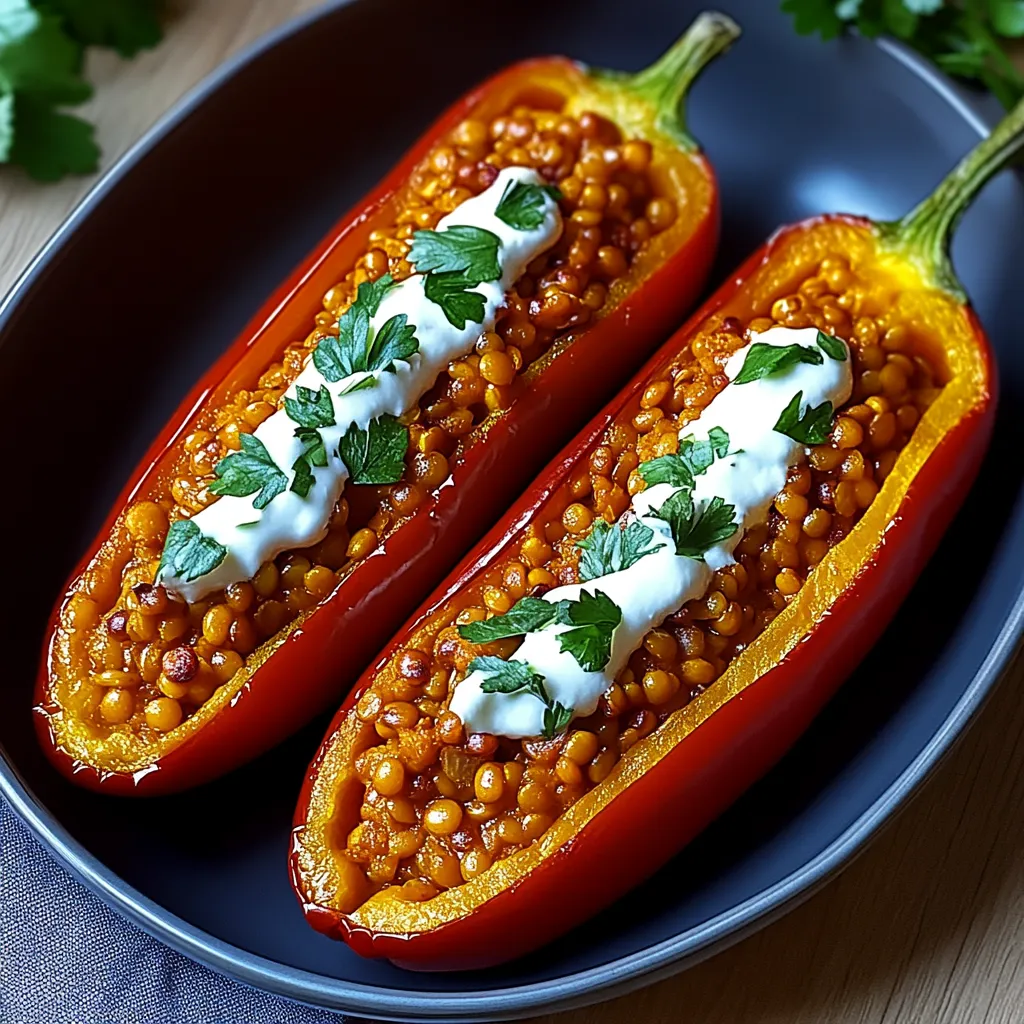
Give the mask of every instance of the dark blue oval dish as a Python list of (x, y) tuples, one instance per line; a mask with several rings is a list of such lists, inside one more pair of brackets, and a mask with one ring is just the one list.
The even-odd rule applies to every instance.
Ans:
[[(360, 958), (307, 928), (289, 887), (285, 864), (290, 818), (305, 766), (322, 733), (322, 721), (241, 772), (192, 793), (150, 802), (118, 802), (74, 790), (49, 769), (36, 747), (28, 713), (39, 643), (52, 599), (139, 455), (192, 382), (343, 210), (383, 173), (421, 128), (463, 90), (499, 66), (531, 54), (556, 52), (624, 70), (646, 64), (702, 6), (695, 0), (635, 0), (597, 3), (518, 0), (514, 32), (502, 24), (505, 8), (458, 0), (422, 5), (401, 0), (330, 3), (281, 29), (221, 69), (179, 104), (110, 172), (49, 243), (0, 310), (0, 366), (11, 421), (33, 422), (39, 452), (65, 453), (40, 470), (68, 496), (31, 510), (49, 545), (43, 562), (34, 546), (5, 545), (6, 575), (20, 582), (17, 616), (7, 615), (4, 684), (0, 689), (0, 790), (57, 858), (117, 910), (178, 950), (244, 982), (309, 1003), (392, 1019), (496, 1020), (595, 1001), (681, 970), (795, 906), (850, 861), (931, 771), (977, 711), (1014, 647), (1024, 619), (1024, 510), (1018, 425), (1005, 413), (973, 493), (897, 620), (797, 748), (745, 798), (651, 881), (577, 932), (527, 959), (484, 973), (423, 976)], [(733, 0), (724, 5), (745, 27), (744, 39), (703, 77), (693, 92), (690, 122), (720, 173), (725, 214), (719, 279), (780, 224), (837, 209), (890, 219), (910, 208), (994, 121), (994, 107), (976, 107), (920, 61), (894, 46), (850, 38), (827, 44), (797, 37), (775, 3)], [(1004, 411), (1024, 406), (1024, 348), (1019, 343), (1020, 269), (1024, 264), (1024, 194), (1017, 178), (1003, 174), (969, 212), (956, 239), (955, 262), (999, 353)], [(33, 414), (29, 383), (45, 371), (58, 394), (76, 404), (75, 438)], [(22, 536), (24, 506), (3, 502), (3, 537)], [(380, 55), (402, 76), (379, 74)], [(22, 453), (10, 449), (0, 462), (16, 466)]]

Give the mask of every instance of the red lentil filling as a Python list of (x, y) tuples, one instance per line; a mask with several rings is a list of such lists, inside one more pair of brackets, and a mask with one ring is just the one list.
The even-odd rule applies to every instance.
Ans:
[[(449, 464), (470, 432), (491, 414), (506, 408), (527, 385), (522, 372), (549, 350), (556, 339), (587, 324), (609, 304), (609, 285), (626, 275), (638, 250), (677, 219), (674, 202), (658, 192), (650, 174), (651, 144), (641, 140), (624, 140), (614, 124), (590, 112), (573, 119), (556, 111), (518, 107), (490, 122), (466, 120), (449, 133), (411, 174), (392, 226), (370, 233), (367, 250), (351, 272), (325, 294), (315, 328), (304, 340), (291, 344), (251, 390), (239, 390), (225, 406), (204, 412), (185, 442), (167, 497), (134, 504), (125, 515), (130, 550), (119, 579), (90, 579), (65, 612), (65, 626), (92, 629), (80, 675), (99, 685), (89, 706), (94, 727), (101, 733), (127, 728), (144, 737), (174, 729), (235, 674), (259, 644), (329, 594), (353, 564), (366, 557), (449, 476)], [(287, 553), (263, 565), (254, 577), (187, 606), (153, 584), (169, 522), (195, 514), (214, 499), (208, 489), (218, 462), (281, 405), (284, 393), (320, 340), (337, 332), (337, 319), (353, 301), (358, 284), (389, 273), (398, 281), (413, 271), (406, 258), (414, 230), (435, 228), (440, 218), (493, 183), (502, 166), (531, 166), (561, 190), (565, 231), (556, 246), (533, 261), (507, 297), (494, 331), (481, 333), (472, 353), (450, 363), (427, 395), (403, 418), (411, 437), (403, 480), (391, 486), (350, 486), (332, 514), (326, 539), (309, 549)]]
[[(518, 553), (486, 574), (452, 602), (450, 624), (431, 631), (422, 649), (403, 648), (359, 699), (356, 714), (375, 726), (380, 742), (359, 754), (353, 767), (365, 788), (359, 821), (343, 841), (343, 855), (363, 867), (372, 891), (395, 885), (400, 896), (417, 902), (478, 875), (495, 862), (536, 841), (564, 810), (607, 777), (621, 756), (674, 712), (706, 690), (792, 599), (829, 549), (845, 537), (875, 497), (922, 414), (938, 393), (944, 371), (933, 355), (939, 349), (920, 324), (894, 322), (889, 313), (865, 314), (864, 288), (844, 260), (827, 257), (795, 292), (774, 302), (768, 315), (714, 320), (668, 370), (651, 382), (625, 418), (619, 418), (523, 537)], [(811, 449), (806, 463), (792, 469), (764, 525), (748, 531), (736, 551), (737, 563), (715, 574), (709, 589), (648, 634), (591, 716), (576, 720), (556, 739), (511, 740), (487, 734), (466, 734), (459, 717), (446, 709), (451, 690), (474, 657), (483, 654), (511, 655), (520, 639), (475, 646), (459, 636), (457, 625), (506, 612), (518, 598), (577, 581), (578, 542), (598, 517), (614, 523), (644, 484), (636, 468), (640, 462), (677, 451), (680, 428), (696, 417), (727, 382), (722, 369), (728, 357), (755, 334), (775, 325), (819, 328), (851, 343), (855, 393), (837, 415), (828, 443)]]

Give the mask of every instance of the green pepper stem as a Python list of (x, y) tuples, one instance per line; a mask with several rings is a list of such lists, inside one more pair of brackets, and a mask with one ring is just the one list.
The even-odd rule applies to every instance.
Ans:
[(992, 177), (1007, 166), (1024, 146), (1024, 99), (998, 123), (991, 133), (968, 153), (928, 197), (900, 220), (879, 225), (883, 235), (892, 246), (917, 261), (938, 286), (963, 301), (966, 295), (952, 267), (949, 255), (951, 237), (965, 211), (976, 196)]
[(686, 130), (684, 100), (691, 85), (710, 61), (726, 50), (740, 36), (740, 28), (731, 18), (719, 12), (704, 12), (698, 16), (682, 36), (652, 65), (634, 74), (624, 74), (620, 72), (599, 72), (600, 76), (615, 81), (619, 88), (646, 102), (654, 109), (656, 126), (687, 150), (696, 150), (697, 146)]

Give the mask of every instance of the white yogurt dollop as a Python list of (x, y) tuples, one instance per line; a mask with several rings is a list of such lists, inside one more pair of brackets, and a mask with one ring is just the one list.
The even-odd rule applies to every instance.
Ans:
[[(473, 290), (484, 296), (484, 322), (467, 321), (461, 331), (450, 323), (439, 305), (425, 297), (425, 275), (416, 274), (389, 289), (370, 322), (375, 332), (393, 316), (404, 313), (415, 330), (420, 349), (406, 361), (396, 361), (395, 372), (376, 372), (376, 386), (344, 395), (338, 394), (367, 374), (354, 374), (335, 383), (328, 382), (310, 360), (286, 393), (294, 399), (299, 385), (317, 391), (325, 385), (332, 395), (336, 424), (320, 430), (328, 457), (326, 467), (313, 467), (314, 483), (305, 498), (288, 489), (279, 494), (262, 510), (253, 509), (253, 497), (222, 496), (191, 518), (203, 535), (223, 545), (228, 553), (211, 572), (188, 582), (167, 571), (160, 579), (166, 588), (191, 603), (234, 582), (251, 579), (261, 565), (281, 552), (310, 546), (325, 537), (329, 518), (350, 474), (337, 452), (339, 440), (353, 424), (361, 428), (382, 415), (400, 416), (426, 392), (451, 360), (469, 352), (479, 335), (494, 328), (496, 316), (507, 292), (534, 258), (551, 247), (562, 233), (562, 220), (556, 200), (544, 193), (543, 219), (537, 227), (524, 230), (506, 224), (494, 214), (509, 183), (545, 184), (532, 168), (510, 167), (500, 171), (496, 180), (482, 193), (465, 201), (438, 223), (438, 232), (457, 225), (483, 228), (499, 237), (500, 279), (474, 286)], [(253, 432), (275, 462), (292, 480), (292, 467), (302, 451), (302, 443), (295, 435), (295, 424), (281, 408)]]
[[(716, 426), (728, 432), (730, 454), (714, 461), (704, 473), (696, 476), (692, 495), (695, 507), (702, 507), (716, 497), (733, 506), (740, 529), (708, 551), (702, 560), (677, 555), (668, 523), (649, 514), (662, 506), (677, 489), (668, 483), (652, 485), (633, 497), (624, 517), (634, 517), (654, 531), (657, 550), (625, 569), (583, 583), (551, 589), (542, 599), (552, 603), (602, 591), (620, 608), (622, 620), (613, 633), (610, 660), (602, 672), (585, 672), (571, 653), (561, 651), (557, 636), (571, 627), (554, 624), (527, 635), (511, 660), (523, 662), (544, 677), (548, 698), (574, 710), (573, 718), (589, 716), (646, 634), (685, 603), (704, 594), (715, 571), (735, 562), (733, 552), (747, 530), (766, 521), (772, 501), (785, 485), (788, 469), (806, 458), (805, 446), (772, 428), (797, 392), (802, 392), (801, 410), (829, 401), (835, 409), (847, 401), (853, 390), (850, 356), (841, 361), (825, 355), (820, 365), (801, 363), (787, 371), (723, 389), (697, 418), (680, 431), (703, 441)], [(531, 693), (484, 693), (482, 673), (472, 672), (455, 687), (450, 707), (470, 731), (519, 738), (542, 735), (545, 704)], [(817, 330), (777, 328), (763, 332), (751, 342), (783, 347), (794, 344), (816, 349)], [(731, 381), (739, 374), (751, 345), (738, 350), (727, 363), (724, 371)]]

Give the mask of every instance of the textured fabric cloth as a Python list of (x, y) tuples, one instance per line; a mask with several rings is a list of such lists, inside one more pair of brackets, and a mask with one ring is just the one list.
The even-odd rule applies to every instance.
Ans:
[(245, 987), (187, 959), (120, 918), (54, 862), (0, 798), (0, 1024), (345, 1024), (359, 1024), (355, 1019), (305, 1007)]

